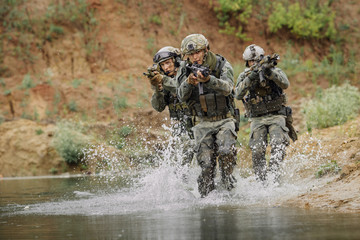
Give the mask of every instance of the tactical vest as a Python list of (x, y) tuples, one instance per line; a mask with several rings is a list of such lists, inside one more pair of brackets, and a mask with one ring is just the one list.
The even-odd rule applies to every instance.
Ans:
[(262, 87), (258, 84), (251, 88), (250, 89), (248, 94), (243, 101), (245, 108), (247, 117), (258, 117), (263, 116), (269, 114), (277, 114), (283, 108), (286, 103), (286, 97), (281, 88), (275, 84), (272, 80), (268, 80), (268, 84), (264, 87)]
[[(197, 87), (193, 89), (192, 93), (190, 97), (187, 102), (190, 111), (193, 116), (204, 117), (211, 117), (222, 116), (226, 117), (229, 114), (232, 103), (231, 102), (232, 96), (226, 96), (218, 93), (212, 89), (206, 88), (204, 84), (199, 83)], [(226, 61), (225, 58), (219, 55), (216, 55), (216, 64), (214, 69), (211, 69), (210, 75), (212, 75), (219, 79), (221, 71)], [(202, 89), (203, 93), (200, 95), (200, 84), (203, 84)], [(186, 72), (187, 78), (190, 74), (190, 72)]]
[(176, 95), (173, 94), (168, 91), (167, 90), (165, 96), (165, 101), (168, 106), (169, 111), (170, 115), (170, 118), (181, 121), (183, 120), (185, 115), (189, 116), (190, 114), (189, 109), (186, 104), (185, 102), (180, 102)]

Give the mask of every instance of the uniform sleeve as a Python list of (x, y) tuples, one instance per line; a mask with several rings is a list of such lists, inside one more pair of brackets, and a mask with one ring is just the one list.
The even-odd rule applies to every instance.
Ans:
[(243, 98), (246, 94), (250, 87), (248, 83), (250, 82), (250, 79), (246, 76), (246, 72), (245, 71), (241, 73), (240, 73), (238, 77), (236, 86), (234, 91), (235, 93), (235, 98), (239, 100), (243, 99)]
[(152, 96), (151, 100), (151, 104), (154, 109), (159, 112), (161, 112), (165, 109), (167, 104), (166, 104), (164, 92), (162, 91), (155, 90)]
[(176, 88), (177, 95), (180, 101), (186, 101), (190, 97), (195, 86), (188, 83), (187, 84), (186, 78), (187, 80), (185, 63), (184, 61), (180, 63), (180, 66), (176, 76), (177, 90)]
[(274, 67), (276, 68), (271, 69), (271, 73), (269, 75), (265, 76), (270, 80), (274, 81), (279, 87), (283, 89), (287, 89), (289, 87), (290, 83), (288, 79), (286, 74), (279, 68), (278, 68)]
[(164, 75), (163, 78), (163, 82), (162, 84), (164, 89), (174, 94), (176, 94), (176, 90), (177, 86), (176, 79), (175, 77), (171, 77)]
[(215, 76), (211, 75), (209, 81), (203, 84), (208, 88), (210, 88), (226, 96), (230, 95), (232, 91), (234, 86), (234, 82), (233, 77), (234, 79), (233, 73), (233, 69), (231, 65), (227, 60), (223, 67), (220, 74), (220, 78), (216, 78)]

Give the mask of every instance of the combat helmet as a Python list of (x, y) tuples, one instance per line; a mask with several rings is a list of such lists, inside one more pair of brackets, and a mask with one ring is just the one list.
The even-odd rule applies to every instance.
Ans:
[(178, 48), (175, 48), (171, 46), (167, 46), (162, 48), (154, 55), (153, 62), (157, 64), (161, 64), (160, 63), (165, 61), (171, 58), (174, 58), (176, 61), (176, 58), (180, 57), (180, 52)]
[(191, 34), (184, 38), (181, 44), (181, 54), (184, 56), (191, 53), (201, 50), (205, 49), (209, 49), (209, 43), (207, 39), (201, 34)]
[(246, 48), (243, 54), (243, 58), (246, 62), (247, 67), (248, 65), (248, 61), (254, 60), (257, 61), (262, 59), (265, 53), (263, 49), (259, 46), (254, 44), (252, 44), (247, 47)]

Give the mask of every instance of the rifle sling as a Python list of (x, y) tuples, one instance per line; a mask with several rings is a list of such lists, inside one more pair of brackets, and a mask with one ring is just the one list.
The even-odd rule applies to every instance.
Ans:
[(205, 95), (200, 95), (199, 97), (201, 108), (203, 112), (207, 112), (208, 111), (206, 101)]

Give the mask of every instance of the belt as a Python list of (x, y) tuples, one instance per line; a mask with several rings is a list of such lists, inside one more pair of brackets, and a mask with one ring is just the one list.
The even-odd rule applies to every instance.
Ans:
[(210, 117), (202, 116), (204, 117), (194, 116), (194, 119), (195, 125), (200, 122), (205, 121), (207, 121), (212, 122), (221, 120), (229, 118), (232, 118), (232, 116), (230, 112), (229, 111), (226, 115), (222, 115)]

